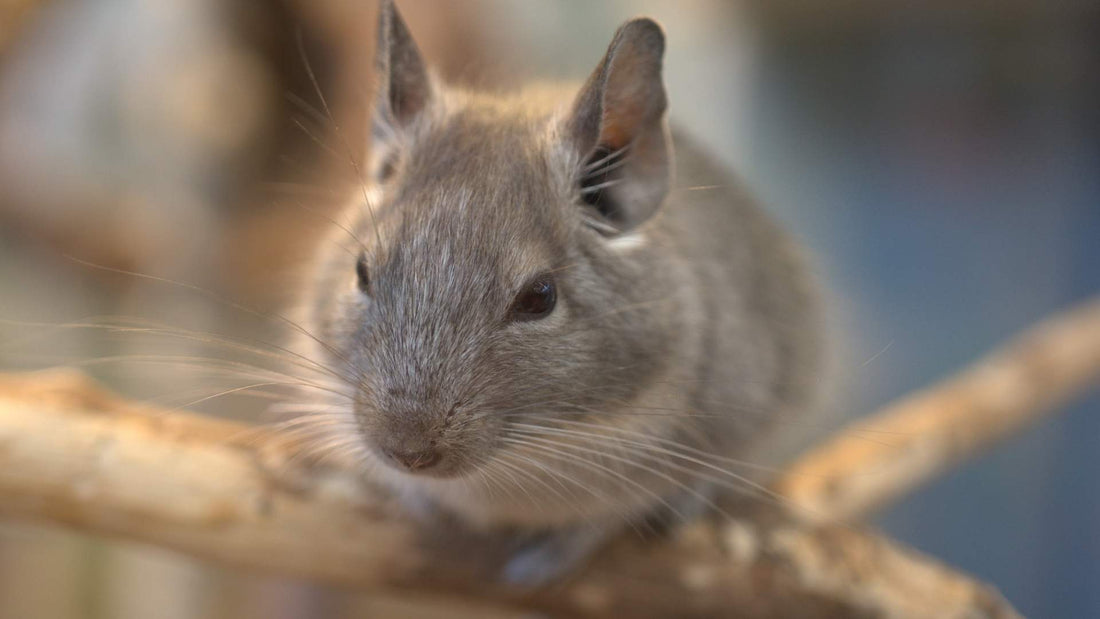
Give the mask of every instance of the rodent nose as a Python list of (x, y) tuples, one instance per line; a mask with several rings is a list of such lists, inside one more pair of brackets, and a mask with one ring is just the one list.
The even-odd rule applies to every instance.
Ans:
[(403, 466), (411, 471), (423, 470), (429, 468), (438, 464), (441, 459), (439, 451), (433, 448), (419, 451), (404, 451), (396, 449), (382, 449), (387, 457)]

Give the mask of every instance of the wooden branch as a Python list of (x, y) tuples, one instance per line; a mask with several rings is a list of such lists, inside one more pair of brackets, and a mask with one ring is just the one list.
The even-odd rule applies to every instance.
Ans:
[(958, 374), (900, 400), (876, 414), (859, 421), (798, 459), (775, 484), (778, 493), (792, 500), (806, 518), (817, 521), (855, 520), (900, 498), (922, 484), (1005, 437), (1038, 420), (1097, 383), (1100, 378), (1100, 298), (1095, 298), (1065, 313), (1051, 317)]
[(672, 539), (650, 544), (624, 539), (571, 581), (547, 591), (526, 594), (497, 588), (466, 572), (467, 561), (431, 553), (413, 525), (379, 494), (350, 474), (293, 460), (294, 446), (258, 429), (195, 415), (144, 408), (116, 399), (76, 373), (54, 373), (0, 377), (0, 515), (154, 544), (233, 565), (372, 590), (427, 590), (479, 596), (506, 604), (555, 612), (565, 616), (612, 617), (861, 617), (1017, 617), (996, 592), (948, 568), (872, 534), (837, 526), (807, 528), (776, 513), (735, 522), (698, 523)]
[[(379, 591), (417, 590), (479, 596), (507, 605), (574, 616), (917, 617), (1016, 617), (1015, 612), (990, 588), (886, 539), (839, 524), (809, 523), (786, 514), (759, 511), (736, 521), (701, 522), (662, 542), (620, 541), (574, 579), (545, 592), (523, 593), (497, 588), (469, 570), (478, 546), (460, 555), (439, 554), (383, 494), (346, 470), (307, 463), (293, 443), (266, 430), (189, 414), (142, 407), (116, 398), (73, 372), (0, 377), (0, 515), (145, 542), (228, 564)], [(959, 376), (907, 399), (845, 432), (796, 464), (777, 486), (813, 514), (852, 518), (897, 496), (1082, 390), (1100, 374), (1100, 302), (1094, 301), (1043, 324)]]

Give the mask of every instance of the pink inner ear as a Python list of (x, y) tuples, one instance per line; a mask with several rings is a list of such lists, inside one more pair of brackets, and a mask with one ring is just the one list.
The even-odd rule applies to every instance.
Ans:
[(642, 114), (639, 105), (618, 105), (614, 110), (605, 110), (599, 143), (606, 146), (612, 150), (617, 150), (627, 145), (636, 133), (641, 121)]
[(626, 146), (647, 123), (652, 123), (663, 110), (664, 96), (659, 74), (659, 58), (628, 44), (620, 48), (612, 60), (611, 72), (605, 86), (600, 143), (616, 149)]
[(604, 106), (599, 143), (616, 150), (625, 146), (632, 140), (647, 120), (645, 94), (640, 88), (625, 88), (609, 80), (604, 99)]

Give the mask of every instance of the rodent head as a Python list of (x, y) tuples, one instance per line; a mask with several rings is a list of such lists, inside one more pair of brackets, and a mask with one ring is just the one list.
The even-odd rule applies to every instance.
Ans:
[(664, 40), (660, 27), (648, 19), (631, 20), (618, 30), (605, 57), (580, 90), (555, 103), (531, 92), (499, 97), (449, 90), (431, 77), (392, 3), (383, 3), (377, 53), (378, 85), (367, 187), (353, 208), (354, 233), (327, 245), (310, 300), (310, 327), (327, 345), (320, 352), (352, 385), (352, 412), (366, 452), (392, 470), (428, 479), (466, 476), (510, 448), (504, 437), (513, 422), (550, 423), (564, 415), (580, 416), (617, 407), (637, 394), (662, 368), (676, 334), (666, 310), (647, 305), (673, 292), (659, 240), (646, 225), (669, 191), (670, 159), (661, 68)]

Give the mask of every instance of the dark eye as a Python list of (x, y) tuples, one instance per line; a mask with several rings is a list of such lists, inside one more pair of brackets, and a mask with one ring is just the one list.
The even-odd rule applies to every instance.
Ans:
[(549, 315), (555, 307), (557, 294), (554, 280), (548, 275), (543, 275), (536, 278), (526, 285), (522, 291), (518, 294), (512, 306), (510, 318), (516, 321), (526, 321), (540, 319)]
[(370, 283), (369, 273), (365, 255), (361, 254), (356, 262), (356, 271), (358, 280), (357, 284), (360, 291), (364, 293), (369, 293)]

